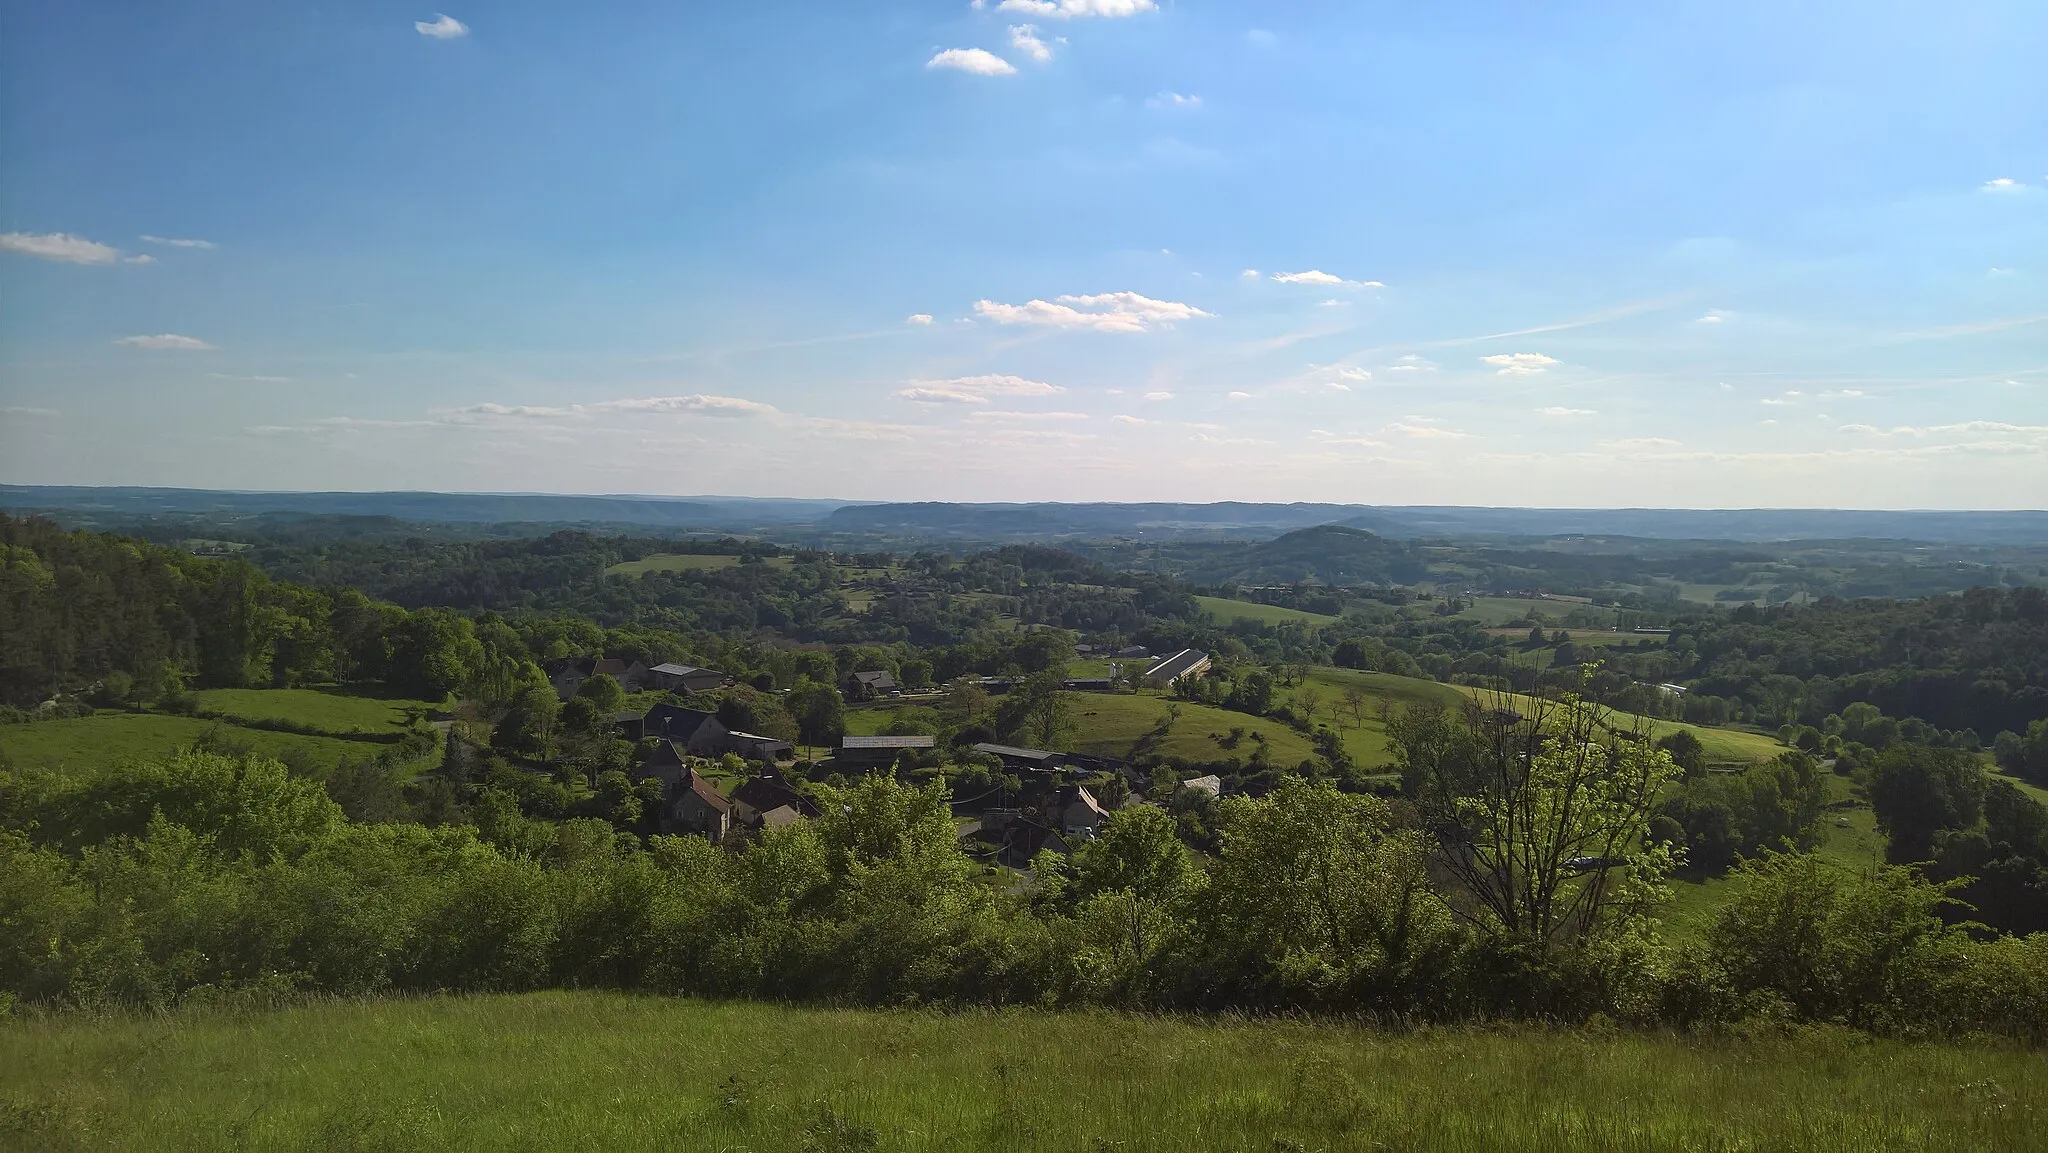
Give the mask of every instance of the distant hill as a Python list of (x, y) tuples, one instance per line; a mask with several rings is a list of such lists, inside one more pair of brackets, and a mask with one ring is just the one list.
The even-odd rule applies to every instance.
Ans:
[(1537, 540), (1558, 537), (1634, 538), (1639, 540), (1752, 542), (1854, 540), (1895, 540), (1994, 546), (2033, 546), (2048, 542), (2048, 511), (1543, 509), (1443, 506), (1378, 506), (1330, 503), (1174, 502), (1029, 503), (859, 502), (773, 498), (399, 492), (246, 492), (163, 488), (0, 486), (0, 508), (19, 513), (50, 512), (78, 524), (113, 518), (196, 516), (219, 518), (284, 514), (386, 518), (425, 524), (510, 524), (770, 534), (787, 543), (813, 543), (835, 548), (886, 545), (973, 547), (1037, 541), (1262, 541), (1313, 526), (1338, 525), (1397, 539)]
[(1423, 560), (1413, 546), (1359, 529), (1337, 525), (1324, 525), (1290, 532), (1269, 541), (1243, 546), (1241, 550), (1219, 550), (1205, 563), (1200, 563), (1181, 574), (1187, 579), (1208, 585), (1230, 580), (1251, 584), (1314, 581), (1329, 585), (1410, 584), (1426, 579)]
[(131, 516), (173, 515), (250, 516), (281, 513), (327, 516), (383, 517), (412, 522), (482, 524), (510, 523), (635, 525), (658, 528), (723, 530), (810, 523), (825, 516), (845, 502), (766, 498), (684, 498), (539, 494), (460, 494), (424, 492), (250, 492), (162, 488), (26, 486), (0, 485), (0, 507), (10, 511)]

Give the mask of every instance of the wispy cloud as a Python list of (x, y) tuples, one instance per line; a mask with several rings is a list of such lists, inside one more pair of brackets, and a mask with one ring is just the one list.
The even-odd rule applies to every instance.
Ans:
[(145, 234), (138, 238), (145, 243), (169, 247), (188, 249), (213, 249), (217, 247), (214, 243), (203, 239), (185, 238), (168, 238)]
[(956, 70), (976, 75), (989, 76), (1011, 75), (1018, 71), (1009, 62), (981, 48), (954, 48), (940, 51), (927, 61), (925, 68), (936, 70)]
[(1065, 411), (1043, 412), (1031, 412), (1000, 410), (982, 410), (969, 413), (965, 419), (976, 421), (1015, 422), (1058, 422), (1081, 421), (1088, 419), (1087, 414)]
[(211, 378), (223, 380), (262, 383), (290, 383), (292, 378), (284, 376), (273, 375), (233, 374), (213, 372), (206, 375)]
[(0, 250), (58, 262), (91, 265), (113, 264), (120, 253), (116, 248), (67, 233), (41, 234), (11, 232), (0, 234)]
[(931, 326), (934, 322), (934, 317), (927, 313), (915, 313), (906, 318), (905, 323), (917, 326)]
[(421, 36), (438, 40), (449, 40), (467, 36), (470, 30), (466, 25), (450, 16), (436, 13), (437, 19), (431, 22), (415, 21), (414, 26)]
[(2020, 190), (2023, 186), (2011, 178), (2002, 177), (1989, 180), (1980, 186), (1980, 191), (1993, 192), (2010, 192)]
[(1673, 439), (1658, 437), (1636, 437), (1619, 439), (1600, 442), (1598, 447), (1616, 451), (1639, 451), (1667, 449), (1681, 447), (1681, 442)]
[[(1155, 109), (1168, 108), (1196, 108), (1202, 104), (1201, 96), (1170, 91), (1163, 91), (1147, 99), (1147, 106)], [(1251, 274), (1256, 276), (1256, 271)]]
[(680, 396), (629, 398), (564, 406), (505, 405), (494, 403), (484, 403), (435, 413), (441, 419), (472, 417), (502, 417), (538, 419), (587, 418), (598, 414), (621, 413), (676, 413), (731, 418), (744, 418), (775, 415), (779, 412), (773, 405), (741, 398), (701, 394)]
[(1721, 324), (1734, 314), (1726, 310), (1716, 309), (1709, 309), (1706, 313), (1696, 319), (1693, 323), (1704, 324)]
[(927, 380), (915, 381), (895, 394), (898, 398), (924, 403), (985, 404), (993, 396), (1044, 396), (1065, 392), (1062, 387), (1048, 383), (1005, 374), (987, 374), (942, 380)]
[(0, 415), (16, 418), (29, 419), (46, 419), (57, 418), (62, 415), (59, 411), (45, 408), (24, 406), (7, 406), (0, 409)]
[(1022, 304), (1007, 304), (985, 299), (976, 302), (973, 309), (979, 315), (1002, 324), (1132, 333), (1145, 331), (1154, 326), (1167, 326), (1180, 321), (1212, 315), (1186, 303), (1160, 301), (1129, 291), (1087, 295), (1062, 295), (1053, 302), (1035, 299)]
[(1548, 367), (1559, 363), (1556, 359), (1540, 353), (1522, 352), (1490, 355), (1479, 357), (1482, 362), (1496, 367), (1500, 375), (1526, 375), (1542, 372)]
[(1132, 425), (1145, 425), (1155, 423), (1144, 418), (1126, 414), (1118, 414), (1111, 418), (1113, 422)]
[(1597, 410), (1584, 409), (1560, 406), (1549, 406), (1536, 409), (1539, 414), (1545, 416), (1562, 418), (1597, 415)]
[(124, 257), (122, 261), (124, 263), (142, 265), (158, 263), (155, 256), (145, 253)]
[(1142, 400), (1149, 402), (1159, 402), (1175, 399), (1175, 393), (1165, 390), (1155, 390), (1144, 393)]
[(1384, 287), (1383, 283), (1375, 280), (1350, 280), (1315, 268), (1300, 272), (1276, 273), (1271, 276), (1272, 281), (1287, 284), (1297, 284), (1326, 287), (1365, 288)]
[(156, 335), (137, 335), (116, 339), (113, 344), (151, 350), (179, 350), (186, 351), (213, 350), (216, 346), (197, 338), (175, 334), (160, 334)]
[(1032, 24), (1010, 25), (1007, 30), (1010, 46), (1037, 63), (1045, 63), (1051, 60), (1053, 54), (1051, 48), (1038, 35), (1038, 28)]
[(1036, 17), (1054, 19), (1091, 18), (1123, 18), (1157, 10), (1156, 0), (1002, 0), (997, 10), (1026, 13)]
[(1431, 424), (1420, 424), (1408, 422), (1397, 422), (1387, 426), (1383, 431), (1400, 435), (1414, 439), (1469, 439), (1471, 434), (1435, 426)]

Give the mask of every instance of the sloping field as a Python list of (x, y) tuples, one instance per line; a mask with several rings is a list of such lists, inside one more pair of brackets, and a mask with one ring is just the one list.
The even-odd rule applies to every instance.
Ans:
[(374, 757), (391, 746), (382, 743), (260, 730), (203, 718), (150, 714), (103, 712), (92, 716), (0, 726), (0, 750), (18, 766), (42, 765), (54, 768), (127, 759), (158, 757), (195, 742), (214, 729), (227, 739), (274, 758), (292, 749), (302, 750), (318, 764), (331, 766), (345, 758), (359, 760)]
[[(609, 567), (604, 571), (607, 576), (638, 576), (653, 572), (680, 572), (737, 566), (742, 558), (736, 555), (690, 554), (653, 554), (637, 560), (622, 562)], [(764, 560), (767, 565), (788, 568), (793, 562), (789, 557), (771, 557)]]
[(1324, 625), (1336, 622), (1338, 617), (1313, 613), (1301, 610), (1224, 598), (1197, 596), (1195, 600), (1201, 608), (1215, 618), (1218, 624), (1227, 626), (1239, 620), (1249, 620), (1271, 625), (1290, 621), (1314, 625)]
[[(1308, 738), (1274, 720), (1151, 694), (1076, 693), (1072, 695), (1078, 727), (1072, 750), (1096, 755), (1127, 756), (1133, 743), (1178, 705), (1179, 715), (1167, 737), (1156, 747), (1159, 754), (1213, 762), (1234, 757), (1248, 761), (1256, 746), (1249, 734), (1255, 731), (1267, 738), (1270, 760), (1278, 766), (1291, 768), (1314, 754)], [(1235, 748), (1226, 748), (1210, 734), (1227, 738), (1232, 727), (1246, 731)]]
[(1304, 1150), (1754, 1150), (1857, 1153), (2036, 1150), (2048, 1111), (2048, 1061), (2005, 1046), (1908, 1044), (1815, 1031), (1741, 1042), (1608, 1032), (1436, 1030), (1399, 1034), (1337, 1024), (1189, 1020), (1021, 1010), (956, 1014), (809, 1009), (588, 993), (327, 1003), (272, 1012), (62, 1016), (0, 1024), (0, 1148), (44, 1150), (309, 1150), (904, 1151), (1187, 1153)]
[(196, 693), (202, 712), (220, 714), (234, 720), (283, 721), (312, 727), (328, 734), (404, 732), (407, 709), (428, 710), (435, 707), (432, 703), (419, 700), (373, 698), (312, 689), (215, 689)]

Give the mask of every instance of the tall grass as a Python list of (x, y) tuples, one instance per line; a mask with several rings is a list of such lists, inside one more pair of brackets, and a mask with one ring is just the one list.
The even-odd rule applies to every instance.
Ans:
[(1101, 1014), (840, 1011), (575, 993), (314, 1005), (269, 1013), (190, 1012), (166, 1017), (52, 1017), (0, 1026), (0, 1149), (1004, 1150), (2013, 1150), (2040, 1149), (2048, 1129), (2048, 1063), (2035, 1053), (1989, 1045), (1912, 1045), (1828, 1030), (1743, 1040), (1690, 1040), (1646, 1035), (1464, 1030), (1400, 1034), (1328, 1024), (1176, 1021)]

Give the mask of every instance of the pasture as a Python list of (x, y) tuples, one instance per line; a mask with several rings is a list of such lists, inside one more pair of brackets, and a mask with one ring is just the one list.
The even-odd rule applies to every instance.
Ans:
[(1227, 627), (1241, 620), (1250, 620), (1266, 626), (1292, 622), (1319, 626), (1334, 623), (1339, 617), (1233, 599), (1198, 596), (1193, 600), (1220, 625)]
[(196, 742), (210, 733), (268, 756), (281, 758), (294, 749), (313, 763), (330, 767), (344, 759), (370, 759), (391, 746), (387, 744), (325, 736), (269, 731), (198, 717), (102, 711), (92, 716), (0, 725), (0, 752), (18, 766), (39, 765), (52, 768), (159, 757)]
[[(605, 575), (636, 577), (655, 572), (687, 572), (738, 566), (742, 559), (737, 555), (699, 554), (653, 554), (636, 560), (622, 562), (606, 568)], [(788, 567), (794, 563), (790, 557), (769, 557), (762, 562), (775, 567)]]
[(952, 1012), (798, 1008), (584, 992), (330, 1002), (263, 1012), (191, 1009), (166, 1015), (56, 1015), (0, 1023), (0, 1148), (31, 1150), (540, 1150), (1042, 1151), (1525, 1150), (2017, 1151), (2038, 1149), (2048, 1118), (2048, 1061), (2003, 1044), (1898, 1043), (1820, 1028), (1741, 1039), (1542, 1029), (1433, 1029), (1402, 1033), (1336, 1023), (1166, 1018), (1021, 1010)]
[(430, 711), (440, 706), (423, 700), (374, 698), (316, 689), (215, 689), (196, 692), (202, 713), (217, 714), (235, 721), (280, 721), (307, 726), (327, 734), (339, 735), (355, 733), (397, 733), (405, 731), (407, 710)]

